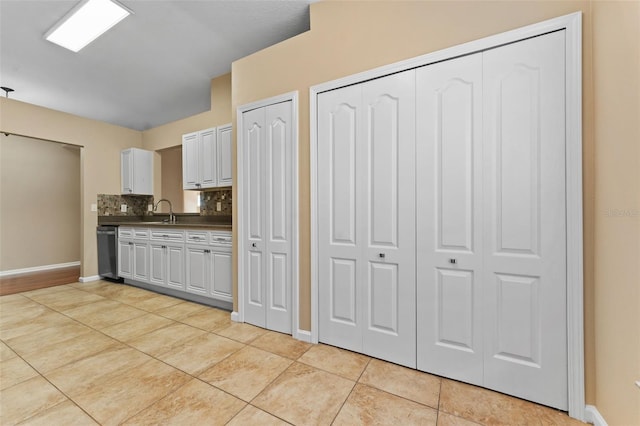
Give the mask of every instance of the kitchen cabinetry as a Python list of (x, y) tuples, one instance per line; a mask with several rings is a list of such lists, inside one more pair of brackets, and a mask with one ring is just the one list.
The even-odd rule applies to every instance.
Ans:
[(232, 182), (231, 133), (231, 124), (225, 125), (183, 135), (182, 141), (183, 169), (183, 189), (188, 190), (198, 190), (218, 187), (231, 186)]
[(121, 193), (129, 195), (153, 195), (153, 152), (136, 148), (130, 148), (125, 150), (121, 151)]
[(204, 299), (193, 299), (202, 302), (213, 299), (223, 302), (230, 308), (232, 295), (231, 232), (225, 231), (190, 230), (158, 228), (154, 227), (146, 228), (120, 226), (119, 231), (118, 253), (119, 265), (119, 275), (131, 284), (149, 284), (153, 287), (170, 289), (176, 292), (170, 294), (187, 298), (188, 293)]

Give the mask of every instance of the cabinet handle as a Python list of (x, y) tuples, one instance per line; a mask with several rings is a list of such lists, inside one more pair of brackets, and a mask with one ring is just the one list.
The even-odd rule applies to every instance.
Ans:
[(133, 245), (133, 243), (132, 242), (128, 242), (128, 245)]
[(164, 239), (165, 238), (169, 238), (169, 235), (163, 234)]
[(210, 253), (211, 251), (207, 249), (206, 250), (205, 248), (204, 253)]
[(161, 246), (162, 249), (166, 249), (168, 247), (164, 245)]
[(457, 259), (453, 258), (451, 258), (450, 260), (449, 258), (449, 263), (453, 264), (457, 264)]
[(378, 257), (379, 256), (381, 258), (385, 258), (386, 255), (383, 253), (379, 253)]

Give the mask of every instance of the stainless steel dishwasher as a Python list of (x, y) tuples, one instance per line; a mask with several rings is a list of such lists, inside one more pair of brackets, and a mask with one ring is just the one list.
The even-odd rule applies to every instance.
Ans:
[(118, 258), (117, 254), (118, 246), (118, 227), (116, 226), (101, 225), (97, 227), (98, 270), (99, 276), (108, 280), (120, 282), (124, 281), (118, 276)]

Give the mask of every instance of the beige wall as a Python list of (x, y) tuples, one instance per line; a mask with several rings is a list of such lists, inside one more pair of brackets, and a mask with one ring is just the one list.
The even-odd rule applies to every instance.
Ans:
[(610, 425), (640, 425), (640, 390), (633, 382), (640, 379), (640, 2), (593, 2), (594, 107), (595, 171), (595, 252), (594, 257), (595, 307), (590, 307), (589, 314), (595, 316), (596, 405)]
[(307, 330), (310, 326), (310, 253), (309, 86), (555, 17), (579, 11), (583, 13), (583, 131), (585, 279), (585, 350), (587, 403), (596, 404), (610, 425), (640, 424), (640, 389), (635, 388), (634, 381), (640, 379), (640, 311), (638, 258), (640, 259), (638, 215), (621, 219), (605, 218), (602, 213), (603, 207), (638, 209), (639, 186), (638, 171), (638, 124), (640, 120), (638, 102), (638, 51), (640, 44), (638, 30), (638, 2), (575, 1), (406, 1), (325, 1), (311, 5), (311, 31), (237, 61), (232, 66), (232, 111), (236, 122), (236, 108), (244, 104), (291, 91), (299, 90), (300, 248), (300, 327)]
[[(182, 148), (179, 146), (160, 151), (161, 163), (161, 192), (160, 196), (171, 201), (174, 212), (184, 212), (184, 201), (182, 185)], [(159, 207), (159, 211), (169, 213), (169, 206), (165, 203), (161, 203)]]
[[(0, 271), (11, 270), (80, 261), (80, 169), (80, 148), (13, 135), (7, 136), (1, 133), (0, 138)], [(51, 224), (45, 228), (33, 226), (41, 221), (44, 216)]]
[[(81, 276), (88, 277), (97, 275), (97, 248), (96, 237), (97, 213), (89, 211), (91, 204), (96, 202), (97, 193), (116, 194), (120, 193), (120, 151), (125, 148), (141, 146), (141, 132), (124, 128), (5, 98), (0, 98), (0, 131), (84, 146), (81, 152), (81, 193), (79, 206), (80, 214), (81, 251)], [(36, 223), (41, 230), (57, 225), (49, 218)]]
[(155, 151), (181, 145), (182, 141), (182, 135), (188, 133), (224, 124), (231, 122), (231, 74), (227, 74), (214, 78), (211, 82), (211, 110), (206, 112), (150, 129), (142, 132), (142, 142), (144, 149)]

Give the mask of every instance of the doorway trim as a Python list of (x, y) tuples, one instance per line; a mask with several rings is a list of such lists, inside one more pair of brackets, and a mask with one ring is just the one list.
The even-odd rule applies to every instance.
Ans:
[(566, 195), (567, 257), (567, 360), (568, 386), (568, 410), (571, 417), (584, 421), (585, 416), (584, 355), (583, 249), (582, 153), (582, 11), (570, 14), (448, 48), (310, 87), (310, 142), (311, 222), (311, 342), (317, 343), (319, 322), (318, 301), (319, 297), (318, 274), (318, 143), (317, 98), (320, 93), (391, 74), (482, 51), (560, 30), (565, 30), (565, 37), (566, 163)]
[(249, 111), (275, 104), (286, 102), (291, 102), (292, 113), (291, 146), (291, 156), (292, 190), (291, 237), (292, 241), (291, 266), (291, 286), (292, 336), (298, 340), (310, 341), (310, 332), (299, 329), (299, 178), (299, 161), (298, 157), (299, 125), (298, 91), (294, 91), (242, 105), (237, 108), (237, 132), (236, 182), (238, 217), (237, 230), (238, 252), (238, 312), (232, 312), (232, 318), (239, 322), (244, 322), (245, 298), (245, 260), (243, 254), (245, 250), (245, 234), (244, 225), (245, 217), (243, 172), (244, 168), (243, 163), (246, 149), (243, 131), (243, 114)]

